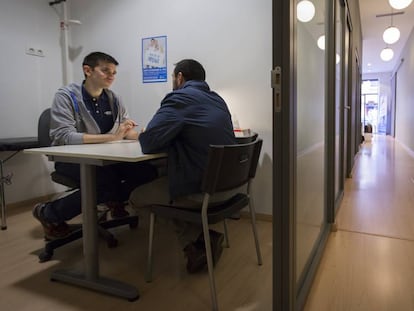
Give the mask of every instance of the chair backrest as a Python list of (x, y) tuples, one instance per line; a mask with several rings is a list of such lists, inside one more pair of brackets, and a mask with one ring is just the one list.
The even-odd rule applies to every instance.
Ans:
[(262, 139), (258, 139), (252, 142), (244, 144), (226, 145), (211, 145), (209, 151), (207, 167), (204, 176), (202, 186), (202, 191), (211, 194), (236, 188), (246, 183), (250, 180), (255, 177), (257, 167), (262, 145)]
[[(51, 140), (49, 132), (50, 131), (51, 109), (47, 107), (42, 113), (39, 118), (38, 123), (38, 141), (40, 147), (49, 147), (51, 144)], [(72, 178), (61, 173), (57, 173), (55, 170), (51, 174), (51, 179), (55, 182), (59, 184), (64, 185), (72, 189), (79, 188), (78, 182), (72, 179)]]
[(50, 130), (50, 118), (51, 120), (50, 108), (47, 108), (47, 109), (43, 111), (39, 118), (38, 123), (38, 136), (39, 146), (42, 147), (47, 147), (51, 145), (51, 141), (49, 132)]

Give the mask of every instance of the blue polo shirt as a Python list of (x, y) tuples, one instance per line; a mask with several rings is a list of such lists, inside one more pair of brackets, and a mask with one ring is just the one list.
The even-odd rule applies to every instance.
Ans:
[(88, 111), (92, 116), (98, 125), (100, 129), (102, 134), (109, 132), (113, 128), (114, 124), (114, 119), (117, 114), (117, 106), (113, 104), (114, 111), (111, 110), (111, 105), (110, 105), (108, 96), (104, 90), (99, 97), (92, 97), (82, 85), (82, 97)]

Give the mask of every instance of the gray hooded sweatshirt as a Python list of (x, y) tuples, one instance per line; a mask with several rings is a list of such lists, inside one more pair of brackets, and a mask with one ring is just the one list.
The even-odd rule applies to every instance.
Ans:
[[(88, 111), (82, 97), (82, 85), (73, 83), (70, 85), (60, 88), (55, 95), (51, 110), (51, 124), (50, 135), (53, 145), (83, 144), (83, 133), (94, 134), (103, 134), (92, 116)], [(122, 105), (118, 96), (108, 89), (104, 89), (108, 96), (110, 106), (114, 114), (114, 106), (117, 105), (118, 114), (114, 118), (114, 127), (107, 133), (115, 133), (121, 123), (129, 118), (128, 114), (124, 106)]]

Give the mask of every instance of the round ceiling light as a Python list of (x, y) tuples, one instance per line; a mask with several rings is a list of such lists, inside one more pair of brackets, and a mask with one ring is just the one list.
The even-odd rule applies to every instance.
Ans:
[(301, 1), (297, 4), (297, 17), (299, 21), (304, 22), (308, 22), (312, 20), (315, 14), (315, 8), (314, 4), (311, 1), (305, 0)]
[(385, 43), (390, 44), (396, 43), (399, 40), (400, 36), (400, 32), (398, 28), (394, 26), (390, 26), (384, 31), (383, 35), (383, 39)]
[(399, 10), (403, 9), (407, 7), (411, 4), (412, 0), (389, 0), (389, 4), (390, 4), (392, 8)]
[(325, 35), (321, 35), (318, 39), (317, 41), (317, 45), (321, 50), (325, 50)]
[(387, 47), (388, 48), (385, 48), (381, 51), (380, 56), (383, 61), (389, 61), (393, 58), (394, 54), (393, 50), (391, 48)]

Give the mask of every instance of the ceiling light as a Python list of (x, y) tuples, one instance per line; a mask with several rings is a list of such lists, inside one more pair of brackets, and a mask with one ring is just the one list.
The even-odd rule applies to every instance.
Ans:
[(394, 54), (393, 50), (391, 48), (387, 47), (385, 48), (381, 51), (380, 56), (383, 61), (389, 61), (393, 58)]
[(407, 7), (411, 4), (412, 0), (389, 0), (389, 4), (390, 4), (392, 8), (399, 10), (403, 9)]
[(306, 0), (301, 0), (297, 5), (297, 17), (299, 21), (304, 22), (308, 22), (313, 19), (313, 18), (315, 14), (315, 8), (314, 4), (310, 1)]
[(398, 41), (400, 37), (400, 32), (398, 28), (394, 26), (390, 26), (385, 30), (383, 34), (383, 38), (384, 42), (388, 44), (392, 44)]
[(325, 50), (325, 35), (321, 35), (318, 39), (317, 41), (317, 45), (321, 50)]

